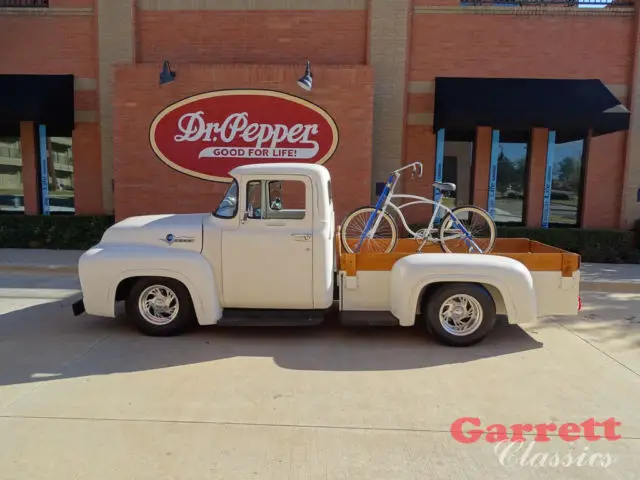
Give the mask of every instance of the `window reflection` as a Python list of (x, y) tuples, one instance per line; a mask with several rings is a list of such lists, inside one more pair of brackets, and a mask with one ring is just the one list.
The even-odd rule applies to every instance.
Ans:
[(0, 211), (5, 212), (24, 212), (24, 201), (23, 166), (20, 136), (14, 136), (12, 137), (0, 137)]
[(473, 164), (474, 140), (474, 134), (468, 135), (456, 134), (447, 130), (445, 133), (444, 152), (442, 176), (442, 182), (448, 182), (456, 184), (456, 192), (447, 192), (447, 197), (443, 197), (443, 204), (450, 208), (463, 205), (469, 205), (471, 202), (471, 195)]
[(553, 146), (553, 172), (550, 204), (549, 223), (558, 224), (577, 225), (579, 221), (580, 187), (582, 180), (582, 169), (584, 146), (584, 139), (567, 142), (557, 143)]
[(220, 218), (233, 218), (237, 214), (238, 204), (238, 182), (234, 179), (232, 183), (228, 188), (223, 197), (219, 205), (215, 211), (214, 215)]
[(74, 192), (74, 163), (71, 137), (49, 137), (47, 143), (48, 152), (47, 161), (49, 205), (51, 213), (75, 213)]
[(505, 223), (524, 223), (524, 201), (526, 192), (528, 148), (528, 139), (522, 138), (511, 138), (501, 133), (499, 142), (496, 146), (498, 150), (497, 167), (495, 213), (494, 218), (496, 222)]

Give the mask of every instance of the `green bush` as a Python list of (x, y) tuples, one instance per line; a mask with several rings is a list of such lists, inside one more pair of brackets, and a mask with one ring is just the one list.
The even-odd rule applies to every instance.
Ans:
[[(640, 263), (640, 251), (636, 244), (637, 240), (634, 231), (603, 229), (552, 228), (499, 226), (497, 234), (498, 238), (527, 238), (571, 252), (580, 254), (583, 262), (604, 263)], [(418, 228), (423, 228), (427, 226), (412, 225), (411, 227), (414, 231)]]
[(0, 248), (24, 248), (71, 249), (85, 250), (89, 248), (100, 240), (105, 230), (114, 223), (114, 217), (105, 215), (95, 216), (73, 215), (74, 216), (50, 215), (0, 215)]

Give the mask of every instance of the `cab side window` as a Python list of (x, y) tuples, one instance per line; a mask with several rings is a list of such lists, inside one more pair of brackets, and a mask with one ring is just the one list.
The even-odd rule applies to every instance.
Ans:
[(267, 182), (267, 198), (268, 204), (265, 209), (266, 216), (263, 218), (278, 219), (301, 220), (306, 217), (306, 186), (303, 181), (295, 180), (271, 180)]

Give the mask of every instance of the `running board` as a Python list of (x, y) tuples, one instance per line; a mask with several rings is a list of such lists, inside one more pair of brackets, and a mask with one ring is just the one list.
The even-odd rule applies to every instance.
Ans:
[(340, 311), (340, 321), (343, 325), (352, 327), (359, 326), (399, 326), (399, 320), (387, 311)]
[(223, 326), (235, 326), (258, 327), (264, 326), (275, 327), (280, 326), (284, 327), (299, 326), (316, 326), (323, 323), (327, 310), (280, 310), (250, 309), (237, 309), (225, 308), (223, 312), (223, 318), (218, 321), (216, 325)]

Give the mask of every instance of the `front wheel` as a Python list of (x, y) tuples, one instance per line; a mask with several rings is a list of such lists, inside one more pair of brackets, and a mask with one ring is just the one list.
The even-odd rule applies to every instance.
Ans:
[(363, 232), (364, 232), (370, 219), (370, 231), (374, 227), (376, 219), (380, 220), (377, 228), (374, 234), (370, 237), (365, 238), (360, 245), (358, 251), (365, 253), (389, 253), (394, 249), (397, 242), (398, 235), (398, 231), (396, 223), (388, 213), (378, 210), (375, 216), (376, 209), (372, 207), (360, 207), (349, 214), (342, 223), (341, 228), (341, 242), (344, 249), (347, 253), (356, 253), (356, 248)]
[(460, 347), (473, 345), (485, 338), (495, 325), (496, 317), (496, 309), (493, 299), (486, 289), (480, 285), (467, 283), (450, 283), (441, 286), (425, 300), (426, 304), (422, 308), (423, 321), (428, 330), (438, 342), (450, 346), (456, 346)]
[(494, 246), (496, 235), (496, 226), (494, 221), (486, 211), (478, 207), (472, 206), (462, 206), (454, 209), (444, 217), (439, 230), (440, 245), (442, 250), (447, 253), (479, 253), (486, 254), (491, 252)]
[(186, 287), (181, 283), (171, 278), (147, 277), (137, 281), (130, 290), (126, 303), (127, 317), (138, 330), (147, 335), (154, 336), (172, 336), (183, 332), (193, 325), (193, 307), (190, 295)]

